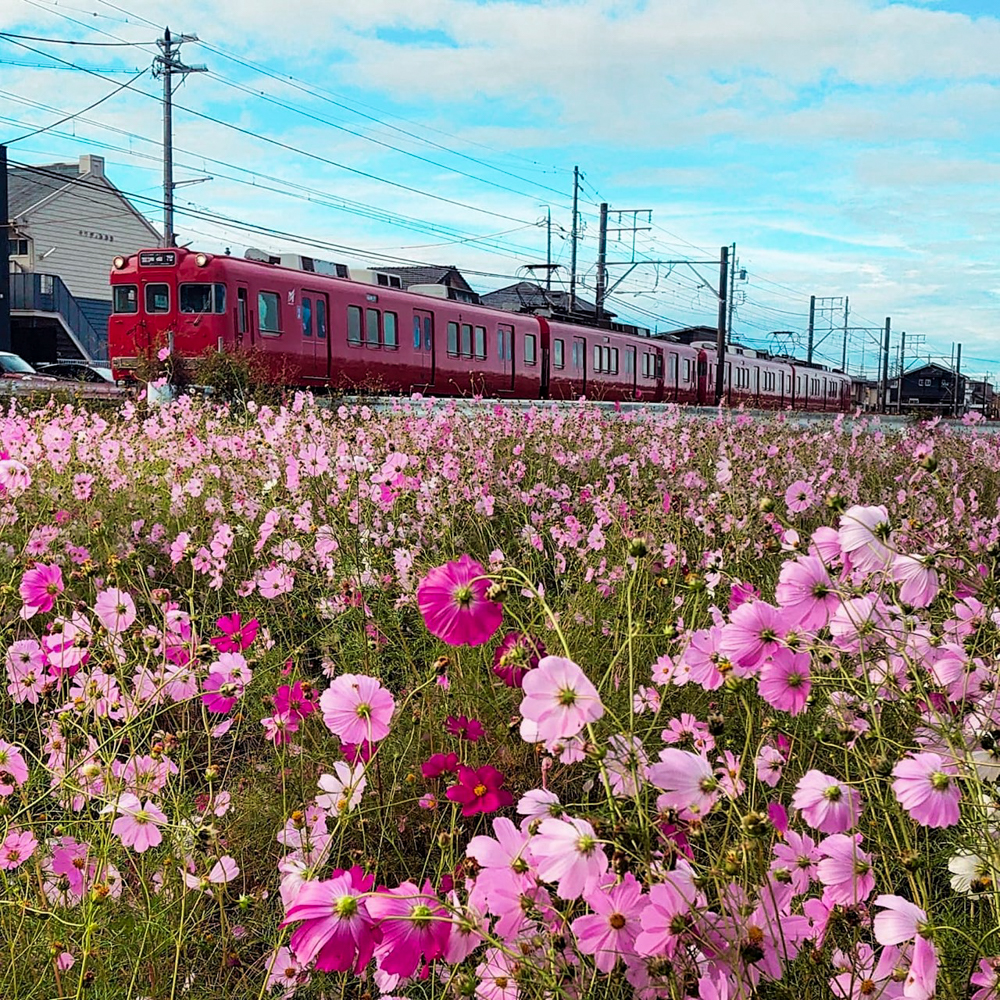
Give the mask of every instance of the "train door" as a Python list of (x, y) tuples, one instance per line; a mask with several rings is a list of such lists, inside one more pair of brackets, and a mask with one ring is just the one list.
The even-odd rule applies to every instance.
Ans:
[(246, 285), (241, 283), (237, 287), (237, 300), (235, 308), (235, 342), (238, 348), (244, 345), (245, 339), (252, 345), (254, 341), (253, 332), (250, 322), (249, 301), (249, 291)]
[(506, 324), (499, 324), (497, 330), (497, 353), (502, 375), (502, 391), (512, 393), (515, 389), (515, 343), (514, 326)]
[(317, 358), (314, 316), (314, 293), (310, 291), (303, 291), (296, 314), (299, 321), (298, 325), (299, 343), (298, 350), (299, 360), (303, 377), (311, 382), (317, 379)]
[[(697, 357), (697, 399), (698, 405), (709, 405), (708, 372), (707, 356), (703, 350), (699, 350)], [(712, 391), (714, 394), (714, 386)]]
[(676, 402), (678, 398), (679, 386), (679, 358), (678, 354), (671, 351), (668, 355), (666, 397), (669, 401)]
[(433, 386), (435, 382), (435, 356), (434, 317), (431, 311), (414, 309), (413, 336), (416, 359), (420, 366), (420, 384), (427, 387)]
[(653, 402), (662, 402), (664, 399), (664, 353), (662, 347), (656, 347), (652, 353), (653, 370), (651, 374), (654, 376)]
[(630, 399), (636, 399), (637, 377), (636, 354), (636, 349), (633, 345), (625, 348), (625, 369), (626, 381), (630, 384), (629, 395)]
[(329, 383), (332, 369), (332, 355), (331, 332), (329, 328), (330, 311), (328, 294), (320, 292), (305, 292), (303, 299), (303, 331), (305, 330), (307, 298), (311, 300), (313, 335), (313, 373), (315, 378), (325, 383)]
[(579, 380), (580, 388), (576, 395), (586, 395), (587, 387), (587, 348), (586, 339), (582, 337), (574, 337), (572, 353), (574, 389), (577, 380)]

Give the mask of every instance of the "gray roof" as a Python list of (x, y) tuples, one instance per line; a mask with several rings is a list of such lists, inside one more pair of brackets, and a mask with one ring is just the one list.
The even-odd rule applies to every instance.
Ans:
[(396, 275), (400, 277), (403, 289), (413, 285), (432, 284), (440, 284), (469, 291), (474, 291), (455, 265), (439, 266), (397, 266), (371, 265), (370, 269), (376, 272)]
[(79, 163), (58, 163), (41, 166), (36, 169), (24, 167), (8, 167), (8, 191), (9, 217), (14, 220), (36, 205), (80, 176)]
[[(480, 296), (484, 305), (511, 311), (524, 311), (529, 309), (550, 307), (559, 311), (569, 312), (569, 293), (563, 290), (548, 290), (535, 282), (523, 281)], [(575, 312), (596, 315), (596, 306), (576, 295)], [(615, 315), (606, 311), (605, 316)]]

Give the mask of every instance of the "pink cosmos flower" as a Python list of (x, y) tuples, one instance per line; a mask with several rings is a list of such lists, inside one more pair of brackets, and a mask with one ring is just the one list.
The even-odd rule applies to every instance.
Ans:
[(507, 790), (502, 788), (505, 779), (501, 772), (488, 765), (474, 770), (464, 765), (458, 765), (458, 782), (447, 789), (446, 796), (449, 800), (462, 805), (462, 816), (469, 817), (480, 813), (488, 814), (513, 803), (513, 795)]
[(775, 860), (770, 867), (772, 874), (782, 868), (788, 872), (791, 880), (790, 884), (795, 894), (799, 895), (807, 892), (812, 881), (817, 878), (817, 865), (820, 859), (820, 855), (812, 838), (788, 829), (785, 834), (785, 843), (776, 843), (773, 848)]
[(11, 827), (0, 847), (0, 870), (14, 870), (26, 861), (34, 854), (38, 843), (37, 839), (31, 831), (22, 831)]
[(452, 752), (447, 754), (434, 754), (428, 760), (421, 764), (421, 772), (423, 777), (428, 780), (438, 777), (445, 773), (457, 773), (459, 767), (457, 754)]
[(388, 735), (395, 704), (393, 697), (375, 678), (365, 675), (343, 674), (335, 678), (319, 699), (325, 725), (345, 743), (356, 744), (377, 742)]
[(585, 901), (594, 913), (576, 918), (571, 925), (577, 940), (577, 949), (583, 954), (593, 955), (596, 967), (602, 972), (611, 972), (620, 958), (635, 956), (635, 941), (642, 929), (641, 916), (649, 901), (642, 891), (642, 887), (631, 873), (626, 873), (621, 883), (614, 885), (614, 878), (606, 880), (585, 896)]
[(378, 965), (384, 973), (406, 977), (411, 976), (420, 964), (421, 956), (429, 963), (442, 956), (447, 944), (451, 925), (447, 911), (427, 883), (422, 891), (415, 883), (407, 881), (394, 889), (381, 888), (367, 900), (368, 909), (381, 930), (383, 939), (378, 949)]
[(523, 681), (524, 698), (519, 708), (523, 719), (535, 726), (533, 738), (528, 742), (548, 742), (573, 737), (587, 725), (601, 718), (605, 711), (597, 690), (577, 664), (563, 657), (547, 656), (540, 661), (538, 667), (527, 674)]
[(249, 648), (256, 638), (259, 628), (259, 622), (255, 618), (243, 625), (239, 611), (231, 615), (218, 618), (215, 624), (224, 635), (211, 638), (209, 642), (220, 652), (227, 652), (234, 653), (243, 651)]
[(544, 881), (557, 882), (557, 894), (561, 899), (572, 900), (591, 890), (607, 869), (608, 860), (592, 826), (584, 820), (547, 818), (542, 820), (535, 835), (530, 842), (531, 853), (535, 860), (539, 877)]
[(825, 888), (824, 901), (840, 905), (849, 906), (865, 901), (873, 890), (875, 881), (870, 856), (860, 848), (862, 835), (835, 834), (825, 838), (816, 848), (822, 857), (817, 866), (817, 876)]
[(801, 513), (807, 510), (815, 504), (816, 498), (814, 490), (811, 484), (804, 480), (797, 480), (786, 489), (784, 496), (786, 506), (791, 513)]
[(360, 803), (367, 783), (363, 764), (354, 767), (343, 761), (333, 763), (333, 774), (321, 774), (317, 783), (324, 793), (316, 797), (316, 804), (334, 815), (351, 811)]
[(897, 945), (912, 940), (925, 929), (927, 922), (927, 915), (925, 911), (911, 902), (899, 896), (882, 894), (875, 898), (875, 905), (884, 909), (874, 917), (873, 927), (876, 940), (883, 945)]
[(369, 910), (369, 900), (366, 894), (370, 892), (374, 881), (373, 876), (365, 876), (358, 865), (348, 871), (338, 869), (333, 871), (331, 880), (304, 882), (287, 909), (282, 927), (302, 921), (291, 935), (289, 945), (300, 963), (307, 966), (314, 961), (317, 971), (342, 972), (351, 969), (360, 976), (382, 936)]
[(938, 956), (934, 945), (928, 938), (918, 934), (914, 943), (910, 965), (903, 987), (903, 996), (911, 1000), (932, 1000), (936, 994), (936, 981), (938, 969)]
[(519, 815), (525, 816), (528, 820), (552, 816), (557, 818), (562, 816), (564, 810), (557, 794), (545, 789), (532, 789), (519, 799), (516, 807)]
[(0, 796), (8, 796), (18, 787), (24, 784), (29, 776), (29, 770), (24, 758), (17, 747), (0, 739)]
[(24, 605), (21, 610), (21, 617), (26, 620), (38, 613), (44, 613), (52, 610), (56, 597), (65, 589), (59, 565), (43, 565), (38, 565), (24, 573), (20, 586), (20, 592)]
[(1000, 957), (982, 958), (979, 963), (979, 970), (970, 977), (970, 984), (981, 987), (972, 995), (971, 1000), (994, 1000), (1000, 990)]
[(474, 859), (483, 869), (495, 868), (513, 872), (525, 889), (535, 881), (530, 874), (528, 861), (531, 857), (528, 835), (516, 827), (512, 821), (504, 817), (495, 817), (492, 822), (495, 837), (480, 835), (472, 838), (466, 848), (466, 855)]
[(893, 558), (893, 553), (886, 543), (891, 537), (888, 512), (885, 506), (853, 506), (841, 516), (838, 535), (841, 550), (850, 557), (850, 566), (865, 573), (875, 573), (888, 567)]
[(144, 805), (137, 796), (131, 793), (123, 793), (116, 802), (100, 810), (104, 813), (116, 811), (120, 814), (112, 825), (112, 832), (119, 837), (124, 846), (133, 848), (136, 852), (141, 853), (161, 843), (162, 835), (158, 826), (168, 822), (167, 816), (148, 799)]
[(761, 749), (755, 761), (756, 774), (759, 780), (773, 788), (778, 784), (781, 778), (785, 764), (784, 755), (775, 747), (765, 744)]
[(224, 673), (211, 673), (205, 680), (202, 687), (202, 700), (209, 712), (217, 714), (225, 714), (231, 711), (243, 693), (243, 685), (240, 681)]
[(682, 945), (685, 932), (694, 929), (692, 915), (706, 904), (705, 894), (696, 886), (694, 871), (685, 859), (680, 859), (675, 869), (665, 873), (663, 882), (651, 885), (648, 903), (640, 915), (642, 931), (636, 937), (635, 945), (638, 955), (653, 956), (664, 955), (671, 960)]
[(264, 736), (277, 747), (291, 744), (294, 735), (299, 729), (299, 717), (289, 712), (281, 712), (275, 711), (272, 716), (262, 718), (260, 721), (265, 731)]
[(482, 960), (475, 970), (478, 981), (475, 993), (477, 1000), (518, 1000), (519, 994), (516, 959), (501, 948), (487, 948)]
[(417, 594), (418, 605), (426, 626), (431, 633), (450, 645), (464, 645), (477, 646), (487, 642), (500, 626), (503, 614), (501, 605), (486, 598), (490, 583), (485, 568), (466, 554), (459, 559), (431, 569), (418, 585)]
[(804, 555), (783, 563), (775, 591), (775, 598), (785, 614), (790, 616), (790, 624), (803, 629), (812, 630), (822, 628), (839, 605), (839, 600), (825, 564), (821, 558), (811, 555)]
[(272, 700), (274, 708), (276, 713), (287, 713), (301, 720), (311, 714), (316, 709), (316, 695), (312, 688), (305, 687), (302, 681), (295, 681), (293, 685), (283, 685), (278, 688)]
[(683, 666), (687, 667), (687, 673), (676, 672), (672, 678), (674, 685), (681, 686), (688, 680), (706, 690), (717, 690), (723, 683), (725, 678), (721, 666), (731, 669), (732, 665), (725, 654), (720, 650), (722, 631), (722, 627), (715, 626), (710, 629), (699, 630), (693, 633), (689, 643), (682, 655)]
[(134, 622), (136, 618), (136, 608), (133, 598), (127, 592), (114, 588), (110, 588), (99, 593), (95, 603), (95, 613), (107, 631), (114, 634), (127, 630)]
[(763, 601), (755, 601), (743, 604), (732, 613), (729, 623), (723, 627), (719, 645), (720, 651), (735, 663), (750, 669), (756, 667), (765, 657), (781, 647), (779, 641), (788, 631), (787, 619), (780, 610)]
[(720, 784), (709, 761), (701, 755), (673, 748), (667, 748), (659, 752), (660, 761), (649, 766), (648, 770), (650, 782), (665, 793), (656, 800), (659, 809), (671, 808), (677, 810), (683, 819), (702, 819), (712, 808), (720, 795)]
[(940, 588), (938, 574), (929, 561), (927, 557), (897, 554), (893, 560), (891, 570), (892, 579), (900, 585), (899, 595), (900, 601), (915, 608), (923, 608), (932, 603)]
[(860, 796), (858, 792), (833, 777), (824, 774), (816, 769), (812, 769), (803, 776), (798, 783), (791, 804), (799, 810), (806, 824), (824, 833), (843, 833), (856, 824), (861, 812)]
[(952, 826), (958, 823), (960, 818), (959, 801), (962, 795), (956, 779), (958, 773), (956, 763), (932, 752), (926, 752), (901, 760), (895, 767), (892, 773), (896, 780), (892, 784), (893, 791), (899, 803), (917, 823), (923, 826), (938, 828)]
[(810, 655), (806, 652), (795, 652), (786, 648), (779, 648), (762, 663), (758, 680), (758, 693), (768, 704), (777, 709), (796, 716), (805, 710), (811, 688), (810, 677)]
[(297, 959), (289, 947), (283, 946), (270, 955), (267, 961), (268, 977), (265, 987), (269, 994), (273, 994), (274, 987), (279, 986), (283, 988), (277, 995), (283, 1000), (291, 1000), (297, 988), (308, 984), (311, 978), (309, 972)]
[(494, 653), (493, 673), (501, 679), (507, 687), (520, 688), (524, 677), (528, 671), (537, 667), (539, 662), (546, 654), (545, 646), (540, 640), (521, 633), (511, 632), (505, 635)]
[(478, 720), (463, 716), (450, 716), (446, 717), (445, 728), (450, 734), (474, 743), (483, 737), (484, 731), (482, 723)]

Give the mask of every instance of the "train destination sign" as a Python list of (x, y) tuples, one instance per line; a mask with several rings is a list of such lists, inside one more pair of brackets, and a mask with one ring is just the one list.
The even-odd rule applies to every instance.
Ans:
[(176, 266), (176, 251), (160, 251), (158, 252), (144, 252), (139, 254), (139, 262), (140, 266)]

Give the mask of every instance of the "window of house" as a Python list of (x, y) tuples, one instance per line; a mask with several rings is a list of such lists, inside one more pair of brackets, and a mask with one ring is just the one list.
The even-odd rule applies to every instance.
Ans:
[(167, 313), (170, 309), (170, 292), (169, 287), (165, 282), (145, 285), (145, 310), (147, 314)]
[(353, 305), (347, 307), (347, 340), (349, 344), (360, 345), (362, 341), (362, 308)]
[(474, 327), (474, 354), (477, 359), (486, 359), (486, 331), (485, 327), (479, 326)]
[(281, 333), (280, 318), (280, 297), (277, 292), (258, 292), (258, 319), (260, 332)]
[(29, 253), (29, 241), (25, 239), (16, 238), (8, 240), (9, 256), (27, 256)]
[(386, 311), (383, 315), (383, 343), (386, 348), (395, 350), (398, 346), (398, 317), (396, 313)]
[(366, 342), (368, 346), (379, 346), (381, 342), (380, 319), (380, 311), (369, 307), (366, 311)]
[(301, 308), (302, 318), (302, 332), (304, 337), (312, 337), (313, 333), (312, 302), (311, 298), (303, 295)]
[(326, 300), (322, 298), (317, 298), (315, 303), (316, 307), (316, 335), (318, 339), (325, 339), (327, 335), (327, 327)]
[(226, 285), (221, 283), (212, 284), (206, 283), (184, 283), (179, 286), (179, 305), (181, 313), (196, 313), (203, 314), (210, 313), (223, 314), (226, 310)]
[(447, 353), (452, 356), (458, 356), (459, 352), (458, 337), (458, 333), (459, 327), (457, 323), (453, 322), (449, 322), (447, 328)]
[(524, 360), (526, 364), (533, 365), (536, 363), (536, 335), (527, 333), (524, 337)]
[(561, 339), (554, 339), (553, 344), (553, 363), (555, 367), (560, 369), (564, 368), (564, 341)]
[(137, 286), (133, 284), (128, 285), (115, 285), (113, 288), (113, 311), (116, 313), (136, 313), (138, 309)]

